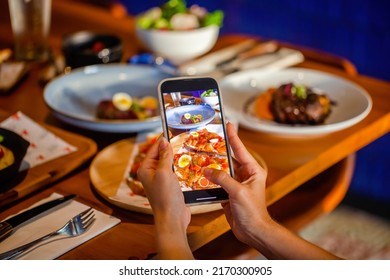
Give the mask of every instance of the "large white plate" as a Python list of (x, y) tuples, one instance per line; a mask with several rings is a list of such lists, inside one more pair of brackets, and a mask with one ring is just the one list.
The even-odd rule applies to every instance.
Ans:
[[(208, 105), (187, 105), (173, 108), (166, 111), (167, 121), (168, 126), (178, 129), (190, 129), (195, 128), (206, 125), (214, 119), (216, 113), (214, 109)], [(197, 123), (191, 124), (183, 124), (181, 121), (182, 116), (187, 113), (189, 113), (192, 115), (202, 115), (202, 121)]]
[[(300, 68), (291, 68), (278, 71), (251, 70), (240, 72), (226, 76), (220, 83), (226, 109), (231, 114), (237, 118), (240, 125), (249, 129), (283, 135), (294, 135), (298, 136), (305, 135), (317, 135), (329, 133), (341, 130), (349, 127), (357, 123), (366, 117), (372, 108), (372, 100), (368, 93), (361, 87), (345, 79), (319, 71)], [(316, 125), (288, 125), (282, 124), (268, 120), (257, 118), (244, 113), (244, 107), (248, 100), (272, 87), (277, 87), (284, 83), (289, 82), (303, 84), (324, 91), (332, 100), (336, 102), (336, 106), (332, 106), (332, 111), (330, 115), (326, 120), (324, 124)]]
[(96, 118), (96, 109), (99, 102), (104, 99), (110, 99), (116, 92), (126, 92), (135, 97), (152, 96), (157, 97), (157, 87), (159, 82), (169, 76), (150, 66), (138, 65), (114, 64), (108, 64), (106, 65), (96, 65), (74, 70), (70, 74), (61, 76), (50, 82), (44, 89), (44, 99), (54, 115), (61, 120), (72, 125), (92, 130), (107, 132), (135, 132), (153, 129), (161, 125), (161, 118), (158, 116), (144, 120), (102, 120)]

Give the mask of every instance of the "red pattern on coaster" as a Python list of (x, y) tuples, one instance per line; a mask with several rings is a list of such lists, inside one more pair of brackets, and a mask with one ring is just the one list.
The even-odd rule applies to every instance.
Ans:
[(41, 154), (40, 154), (35, 158), (38, 160), (43, 160), (46, 158)]
[(13, 113), (12, 118), (16, 120), (20, 120), (20, 115), (18, 112), (14, 114)]

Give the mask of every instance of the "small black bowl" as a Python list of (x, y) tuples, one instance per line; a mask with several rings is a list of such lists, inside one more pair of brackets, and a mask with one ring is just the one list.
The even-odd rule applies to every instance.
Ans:
[[(30, 143), (18, 134), (6, 129), (0, 128), (1, 141), (0, 144), (5, 147), (12, 151), (14, 155), (14, 161), (11, 165), (0, 170), (0, 183), (3, 183), (13, 179), (18, 174), (20, 166), (26, 153)], [(0, 188), (1, 190), (1, 185)]]
[(72, 68), (76, 68), (90, 65), (120, 62), (123, 54), (123, 48), (121, 39), (117, 36), (111, 34), (101, 33), (97, 33), (89, 31), (81, 31), (69, 35), (64, 38), (62, 44), (62, 51), (65, 57), (65, 61), (66, 65)]
[(190, 97), (188, 98), (184, 98), (180, 99), (180, 103), (182, 106), (189, 105), (195, 105), (196, 102), (194, 97)]

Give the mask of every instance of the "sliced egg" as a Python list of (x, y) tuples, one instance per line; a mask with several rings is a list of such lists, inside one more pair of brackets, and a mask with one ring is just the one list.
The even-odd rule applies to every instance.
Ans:
[(114, 105), (118, 110), (124, 111), (129, 110), (133, 102), (132, 99), (132, 97), (128, 94), (124, 92), (119, 92), (113, 95), (112, 101)]
[(203, 177), (202, 177), (198, 180), (198, 184), (203, 188), (204, 188), (208, 187), (210, 182), (209, 181), (207, 178)]
[(181, 168), (183, 168), (189, 165), (192, 160), (192, 157), (189, 155), (185, 154), (181, 156), (178, 161), (178, 166)]
[(189, 113), (185, 113), (184, 116), (185, 119), (190, 119), (191, 118), (191, 114)]
[(192, 135), (194, 137), (199, 137), (199, 133), (195, 131), (191, 132), (190, 131), (190, 135)]
[(221, 166), (220, 165), (216, 163), (211, 163), (213, 164), (210, 164), (206, 167), (216, 169), (218, 170), (221, 170)]

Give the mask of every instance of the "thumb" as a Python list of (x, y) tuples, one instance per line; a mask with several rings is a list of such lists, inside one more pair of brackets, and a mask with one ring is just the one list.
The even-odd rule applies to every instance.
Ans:
[(220, 185), (226, 192), (230, 194), (233, 193), (239, 186), (241, 184), (234, 179), (227, 173), (223, 171), (212, 168), (205, 168), (203, 171), (205, 177), (214, 183)]

